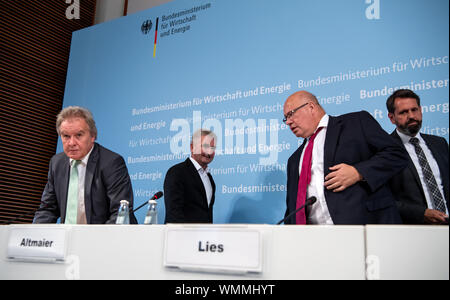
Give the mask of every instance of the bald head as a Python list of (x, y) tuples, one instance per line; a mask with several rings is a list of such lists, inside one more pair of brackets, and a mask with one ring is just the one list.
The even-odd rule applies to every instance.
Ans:
[(312, 136), (325, 112), (314, 95), (306, 91), (298, 91), (287, 98), (287, 99), (284, 105), (284, 114), (286, 119), (286, 123), (294, 134), (298, 137), (306, 138)]
[(299, 101), (309, 101), (318, 104), (318, 101), (316, 97), (312, 94), (306, 91), (299, 91), (294, 93), (287, 98), (286, 103), (290, 102), (294, 102), (299, 103)]

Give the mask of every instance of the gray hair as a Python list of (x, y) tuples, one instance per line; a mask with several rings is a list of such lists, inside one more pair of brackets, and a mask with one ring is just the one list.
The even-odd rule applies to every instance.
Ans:
[(89, 128), (91, 135), (97, 138), (97, 129), (92, 114), (88, 109), (77, 106), (71, 106), (64, 108), (57, 116), (56, 124), (56, 128), (58, 135), (61, 135), (60, 128), (62, 122), (68, 119), (76, 118), (80, 118), (85, 120)]
[(210, 130), (204, 129), (197, 129), (199, 130), (195, 131), (192, 137), (191, 144), (193, 144), (195, 140), (196, 141), (200, 139), (204, 136), (210, 136), (213, 140), (217, 141), (217, 137), (215, 133)]

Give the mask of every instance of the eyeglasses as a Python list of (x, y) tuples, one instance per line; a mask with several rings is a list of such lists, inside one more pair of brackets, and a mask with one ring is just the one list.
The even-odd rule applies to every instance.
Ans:
[(289, 111), (284, 117), (283, 122), (286, 123), (288, 119), (292, 117), (295, 112), (304, 107), (311, 102), (308, 102), (298, 107), (293, 110)]

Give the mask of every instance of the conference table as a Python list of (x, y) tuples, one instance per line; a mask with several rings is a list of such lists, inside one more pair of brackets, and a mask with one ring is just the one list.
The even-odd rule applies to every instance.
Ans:
[[(342, 279), (368, 280), (413, 279), (449, 279), (449, 226), (368, 225), (364, 226), (305, 226), (253, 224), (221, 224), (205, 225), (197, 224), (141, 225), (31, 225), (0, 225), (0, 280), (19, 279), (126, 279), (161, 280), (281, 280)], [(54, 254), (44, 258), (35, 253), (37, 248), (45, 248), (42, 253), (56, 245)]]

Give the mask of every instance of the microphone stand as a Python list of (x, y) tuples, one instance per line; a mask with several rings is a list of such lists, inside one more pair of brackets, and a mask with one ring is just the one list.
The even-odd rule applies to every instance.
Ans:
[(133, 210), (132, 213), (136, 212), (138, 210), (144, 206), (148, 204), (148, 201), (145, 202), (141, 205)]
[[(149, 200), (155, 200), (160, 199), (163, 195), (162, 191), (157, 193)], [(148, 201), (145, 202), (141, 205), (133, 210), (132, 213), (136, 212), (138, 210), (144, 206), (148, 204)]]
[(287, 216), (283, 219), (279, 221), (276, 225), (279, 225), (284, 222), (293, 215), (294, 215), (300, 211), (301, 210), (307, 208), (305, 207), (311, 205), (315, 203), (317, 199), (314, 196), (309, 198), (305, 201), (305, 204), (299, 207), (299, 208), (292, 212)]

